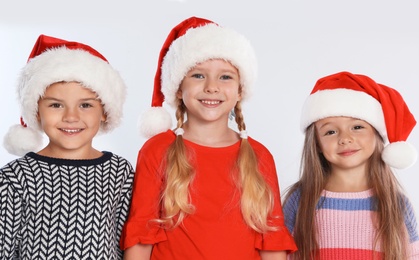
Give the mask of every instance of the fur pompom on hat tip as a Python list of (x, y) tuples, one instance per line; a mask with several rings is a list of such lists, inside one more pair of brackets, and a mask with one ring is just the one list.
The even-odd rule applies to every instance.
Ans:
[(21, 125), (17, 124), (12, 126), (11, 126), (5, 136), (3, 141), (3, 145), (8, 152), (15, 155), (20, 156), (24, 156), (27, 152), (32, 151), (37, 151), (41, 148), (43, 144), (42, 135), (40, 132), (29, 127), (25, 127)]
[[(156, 108), (159, 107), (163, 108), (163, 102), (176, 109), (176, 94), (184, 77), (188, 71), (200, 63), (212, 59), (222, 59), (228, 61), (239, 70), (240, 78), (240, 82), (242, 93), (242, 100), (248, 99), (252, 92), (252, 87), (256, 77), (257, 71), (257, 60), (253, 48), (248, 40), (242, 35), (231, 29), (223, 27), (207, 19), (196, 17), (190, 17), (177, 25), (171, 30), (164, 43), (161, 49), (158, 61), (158, 65), (154, 80), (154, 86), (151, 106)], [(146, 137), (151, 137), (154, 133), (158, 133), (167, 126), (168, 121), (156, 123), (156, 118), (149, 116), (144, 116), (139, 127), (142, 134), (146, 128)], [(173, 126), (169, 125), (169, 129)]]
[(418, 153), (413, 145), (404, 141), (394, 142), (387, 145), (384, 149), (382, 153), (382, 160), (386, 163), (391, 167), (398, 169), (406, 169), (412, 166), (416, 163), (418, 157)]
[(365, 121), (374, 127), (381, 136), (386, 145), (382, 153), (382, 160), (391, 167), (399, 169), (405, 169), (413, 165), (417, 160), (418, 155), (415, 147), (406, 141), (412, 130), (416, 124), (416, 120), (399, 92), (392, 88), (376, 82), (368, 76), (344, 71), (321, 78), (317, 81), (309, 96), (306, 100), (303, 107), (301, 121), (301, 129), (304, 131), (312, 123), (324, 118), (336, 116), (346, 116), (360, 119)]
[(147, 138), (149, 138), (153, 136), (171, 129), (172, 125), (172, 118), (169, 112), (165, 108), (161, 107), (151, 107), (141, 115), (140, 119), (138, 123), (138, 127), (141, 135)]
[(58, 82), (77, 82), (96, 93), (103, 105), (104, 111), (107, 117), (106, 122), (102, 124), (99, 130), (101, 132), (107, 132), (112, 130), (119, 125), (123, 114), (123, 105), (126, 95), (126, 86), (118, 71), (114, 69), (103, 55), (91, 47), (82, 43), (72, 41), (68, 41), (40, 34), (29, 56), (27, 63), (20, 73), (17, 84), (18, 99), (21, 110), (21, 126), (11, 128), (14, 133), (10, 132), (4, 137), (4, 146), (9, 153), (21, 156), (31, 151), (37, 152), (42, 144), (42, 140), (41, 127), (37, 118), (38, 102), (49, 86)]

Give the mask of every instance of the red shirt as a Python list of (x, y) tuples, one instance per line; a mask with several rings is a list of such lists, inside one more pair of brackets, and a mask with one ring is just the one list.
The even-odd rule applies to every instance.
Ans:
[(159, 202), (163, 183), (164, 169), (163, 164), (167, 148), (175, 140), (175, 134), (171, 131), (167, 131), (152, 138), (146, 142), (139, 152), (137, 162), (130, 213), (124, 227), (121, 242), (121, 248), (125, 249), (138, 243), (147, 244), (154, 244), (151, 259), (219, 259), (260, 259), (259, 250), (282, 250), (293, 251), (297, 249), (290, 234), (284, 224), (275, 165), (272, 155), (263, 145), (249, 137), (249, 141), (259, 160), (259, 168), (274, 192), (275, 200), (273, 215), (278, 217), (269, 220), (280, 230), (263, 234), (258, 233), (247, 226), (242, 217), (239, 204), (240, 197), (233, 180), (233, 171), (239, 151), (240, 141), (230, 146), (218, 148), (201, 146), (185, 140), (185, 144), (191, 156), (191, 162), (195, 170), (195, 176), (190, 188), (191, 202), (195, 207), (195, 212), (184, 219), (182, 224), (171, 230), (164, 230), (149, 220), (159, 218), (160, 207)]

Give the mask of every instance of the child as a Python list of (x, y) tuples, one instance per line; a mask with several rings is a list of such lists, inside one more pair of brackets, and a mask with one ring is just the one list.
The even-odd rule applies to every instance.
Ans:
[[(92, 147), (92, 140), (98, 131), (107, 132), (115, 128), (120, 123), (126, 91), (125, 85), (118, 72), (114, 70), (103, 56), (91, 47), (83, 44), (40, 35), (19, 78), (18, 93), (22, 114), (21, 125), (13, 126), (5, 138), (5, 146), (10, 153), (24, 156), (5, 165), (0, 171), (0, 259), (122, 259), (122, 253), (118, 245), (123, 224), (128, 214), (133, 178), (133, 168), (127, 160), (110, 152), (100, 152)], [(49, 143), (39, 151), (37, 145), (42, 145), (42, 137), (39, 131), (44, 131), (49, 139)]]
[[(221, 27), (206, 19), (191, 17), (173, 28), (166, 41), (161, 52), (154, 86), (153, 109), (145, 114), (142, 121), (143, 133), (149, 136), (161, 132), (147, 141), (139, 151), (130, 214), (124, 228), (120, 247), (125, 250), (125, 259), (214, 259), (241, 259), (285, 259), (287, 251), (292, 251), (296, 249), (291, 236), (284, 225), (277, 178), (273, 157), (263, 145), (247, 136), (240, 102), (248, 97), (256, 72), (256, 60), (252, 47), (243, 36), (232, 30)], [(177, 128), (171, 131), (170, 115), (164, 116), (163, 99), (176, 108)], [(233, 109), (240, 134), (228, 127), (230, 113)]]
[(390, 167), (405, 168), (413, 164), (417, 157), (416, 150), (406, 140), (416, 122), (399, 93), (393, 89), (375, 82), (367, 76), (342, 72), (319, 79), (303, 107), (301, 126), (306, 135), (302, 157), (301, 179), (291, 187), (285, 199), (284, 212), (287, 227), (293, 234), (299, 250), (291, 256), (296, 259), (419, 259), (419, 238), (412, 205), (403, 193), (399, 184)]

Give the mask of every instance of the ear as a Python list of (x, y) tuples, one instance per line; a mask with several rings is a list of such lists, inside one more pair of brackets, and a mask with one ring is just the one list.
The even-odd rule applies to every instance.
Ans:
[(182, 92), (181, 88), (179, 88), (176, 93), (176, 97), (179, 99), (182, 99)]
[(104, 112), (102, 113), (101, 122), (105, 123), (107, 120), (107, 114)]
[(241, 101), (242, 99), (242, 88), (243, 87), (239, 86), (238, 91), (238, 100), (236, 101)]

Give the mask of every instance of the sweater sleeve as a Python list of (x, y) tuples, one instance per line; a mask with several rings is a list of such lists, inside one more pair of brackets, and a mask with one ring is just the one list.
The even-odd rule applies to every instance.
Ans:
[(419, 259), (419, 239), (417, 223), (414, 210), (413, 207), (410, 202), (407, 198), (405, 198), (406, 206), (405, 222), (409, 237), (410, 244), (409, 247), (409, 259)]
[(256, 248), (263, 250), (288, 251), (286, 252), (290, 253), (296, 251), (297, 249), (296, 245), (290, 233), (286, 227), (284, 221), (284, 217), (280, 197), (280, 192), (278, 180), (275, 163), (273, 158), (269, 151), (263, 151), (258, 154), (260, 169), (266, 180), (270, 186), (272, 191), (274, 195), (274, 206), (272, 216), (267, 220), (279, 229), (278, 230), (269, 232), (261, 236), (262, 241), (257, 241), (260, 245), (256, 244)]
[(131, 201), (130, 212), (127, 220), (123, 228), (120, 244), (121, 249), (124, 250), (138, 243), (145, 244), (154, 244), (163, 241), (167, 239), (165, 232), (152, 220), (160, 217), (159, 212), (159, 206), (160, 192), (162, 185), (162, 180), (161, 167), (162, 157), (156, 146), (150, 145), (146, 143), (139, 152), (138, 154)]
[(293, 233), (295, 225), (299, 202), (299, 193), (300, 192), (296, 191), (292, 193), (284, 203), (283, 210), (284, 212), (285, 224), (289, 232)]
[(118, 206), (116, 215), (116, 222), (118, 235), (120, 236), (122, 231), (123, 226), (128, 217), (131, 199), (132, 193), (132, 188), (134, 175), (134, 171), (131, 165), (128, 161), (124, 160), (122, 160), (123, 164), (125, 167), (123, 169), (123, 173), (125, 177), (124, 181), (122, 184), (121, 195)]
[(12, 259), (19, 258), (20, 254), (19, 250), (21, 241), (20, 233), (22, 228), (22, 209), (23, 205), (21, 196), (17, 191), (13, 184), (18, 182), (18, 178), (11, 178), (13, 174), (10, 168), (3, 168), (0, 172), (0, 198), (1, 202), (0, 207), (0, 259)]

